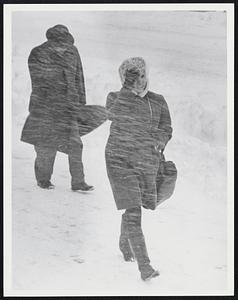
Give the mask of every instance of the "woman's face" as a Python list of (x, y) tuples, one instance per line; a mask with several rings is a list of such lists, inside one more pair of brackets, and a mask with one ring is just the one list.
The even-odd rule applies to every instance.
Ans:
[(145, 69), (141, 69), (143, 70), (140, 70), (140, 75), (137, 80), (135, 84), (135, 89), (140, 92), (144, 91), (145, 87), (146, 89), (147, 81), (146, 73)]

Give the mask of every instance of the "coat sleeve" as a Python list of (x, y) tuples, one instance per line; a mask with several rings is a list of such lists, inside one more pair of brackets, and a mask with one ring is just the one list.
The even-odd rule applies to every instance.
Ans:
[(159, 125), (159, 129), (163, 130), (165, 133), (166, 137), (166, 144), (171, 139), (172, 135), (172, 129), (171, 118), (169, 110), (168, 105), (164, 98), (163, 97), (164, 102), (162, 107), (160, 120)]
[(134, 106), (135, 104), (133, 100), (135, 98), (135, 94), (134, 94), (130, 91), (121, 91), (117, 93), (110, 92), (107, 98), (106, 106), (108, 113), (108, 119), (112, 121), (117, 121), (115, 122), (122, 124), (120, 125), (129, 126), (132, 122), (133, 119), (134, 123), (135, 115), (135, 111)]
[(114, 111), (115, 113), (115, 106), (114, 108), (116, 101), (116, 95), (112, 92), (108, 94), (106, 102), (106, 108), (108, 115), (108, 119), (111, 121), (113, 121)]
[(77, 49), (76, 48), (77, 61), (76, 78), (75, 82), (76, 84), (76, 88), (78, 92), (79, 98), (80, 105), (81, 104), (86, 104), (86, 98), (85, 83), (83, 71), (83, 68), (80, 56)]
[(67, 49), (64, 55), (64, 72), (67, 88), (67, 106), (69, 110), (73, 116), (77, 117), (78, 114), (80, 110), (80, 104), (81, 106), (79, 91), (78, 87), (76, 85), (76, 81), (77, 75), (76, 77), (78, 65), (78, 61), (77, 57), (73, 48)]
[[(28, 58), (28, 67), (30, 74), (32, 86), (32, 91), (34, 88), (34, 86), (33, 81), (37, 74), (40, 74), (40, 72), (38, 72), (38, 65), (36, 61), (36, 57), (35, 53), (36, 51), (34, 48), (30, 53), (29, 57)], [(30, 111), (28, 112), (33, 112), (33, 110), (39, 106), (39, 100), (38, 102), (39, 97), (33, 97), (31, 96), (28, 109)]]
[(161, 97), (162, 102), (161, 111), (159, 124), (157, 130), (152, 135), (155, 139), (163, 143), (164, 143), (165, 146), (172, 137), (172, 131), (171, 118), (169, 110), (168, 105), (163, 96), (161, 96), (162, 98)]
[(48, 75), (49, 73), (46, 67), (46, 64), (43, 64), (38, 60), (39, 52), (38, 48), (34, 48), (30, 53), (29, 57), (28, 58), (28, 67), (30, 74), (32, 90), (29, 104), (28, 109), (31, 114), (34, 110), (34, 112), (41, 113), (45, 110), (48, 105), (47, 100), (46, 93), (47, 95), (46, 89), (45, 89), (41, 87), (45, 85), (45, 83), (49, 83), (50, 79)]

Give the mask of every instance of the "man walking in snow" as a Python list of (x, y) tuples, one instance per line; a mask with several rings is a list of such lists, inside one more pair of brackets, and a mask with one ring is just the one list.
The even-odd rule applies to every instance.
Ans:
[(71, 176), (71, 187), (74, 191), (79, 190), (88, 191), (94, 188), (86, 184), (84, 178), (84, 173), (82, 159), (82, 154), (83, 146), (78, 127), (78, 120), (80, 108), (86, 104), (85, 85), (81, 60), (77, 49), (74, 45), (74, 38), (69, 32), (67, 27), (62, 25), (57, 25), (48, 29), (46, 33), (47, 41), (31, 51), (28, 62), (32, 86), (29, 108), (30, 113), (25, 123), (22, 133), (21, 140), (28, 143), (33, 144), (36, 152), (35, 167), (35, 176), (39, 187), (46, 189), (50, 189), (55, 187), (50, 181), (53, 170), (53, 166), (57, 151), (68, 154), (69, 168)]

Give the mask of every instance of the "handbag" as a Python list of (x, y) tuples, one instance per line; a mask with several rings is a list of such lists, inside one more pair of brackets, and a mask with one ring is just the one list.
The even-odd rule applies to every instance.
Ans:
[(157, 173), (156, 181), (157, 193), (157, 198), (156, 207), (163, 202), (171, 197), (175, 189), (176, 182), (177, 178), (177, 169), (175, 163), (172, 161), (166, 161), (162, 150), (161, 153), (161, 159), (158, 172)]

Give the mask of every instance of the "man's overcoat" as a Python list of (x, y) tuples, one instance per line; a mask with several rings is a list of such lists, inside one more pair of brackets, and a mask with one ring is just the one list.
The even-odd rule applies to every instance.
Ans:
[(73, 45), (74, 41), (72, 35), (68, 32), (67, 28), (61, 25), (57, 25), (47, 31), (46, 35), (48, 40), (40, 46), (36, 47), (31, 51), (28, 62), (32, 85), (32, 92), (30, 97), (29, 114), (23, 128), (21, 139), (23, 141), (37, 146), (58, 148), (57, 150), (67, 153), (72, 141), (76, 143), (81, 143), (77, 121), (77, 116), (80, 110), (80, 106), (86, 103), (83, 71), (80, 57), (77, 48)]

